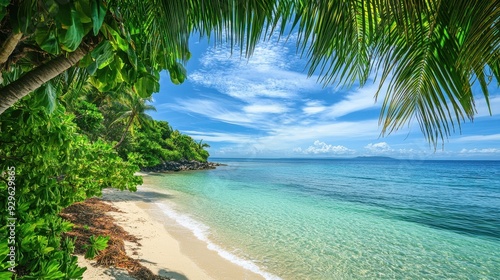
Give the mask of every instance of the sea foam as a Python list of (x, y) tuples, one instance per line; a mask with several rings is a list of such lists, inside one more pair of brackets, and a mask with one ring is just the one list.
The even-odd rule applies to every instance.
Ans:
[(281, 278), (277, 276), (262, 270), (258, 265), (251, 261), (243, 259), (225, 250), (219, 246), (210, 241), (208, 237), (210, 227), (200, 222), (195, 220), (187, 215), (179, 213), (168, 206), (162, 203), (156, 203), (157, 206), (162, 210), (165, 215), (174, 220), (180, 225), (190, 230), (194, 235), (198, 239), (206, 243), (207, 244), (207, 248), (218, 253), (222, 257), (227, 260), (235, 264), (253, 272), (262, 276), (268, 280), (280, 280)]

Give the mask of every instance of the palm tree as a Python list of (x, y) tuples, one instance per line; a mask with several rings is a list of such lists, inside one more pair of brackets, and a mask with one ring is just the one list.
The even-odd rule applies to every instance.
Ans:
[(210, 148), (210, 145), (207, 143), (203, 143), (202, 144), (203, 140), (202, 138), (197, 144), (197, 146), (198, 150), (202, 150), (206, 148)]
[[(188, 39), (193, 34), (207, 35), (214, 38), (217, 43), (228, 41), (231, 46), (241, 46), (241, 54), (251, 55), (256, 43), (276, 31), (283, 35), (297, 31), (297, 49), (309, 60), (309, 74), (318, 73), (323, 84), (350, 85), (357, 81), (363, 86), (371, 73), (377, 73), (381, 88), (384, 83), (388, 84), (388, 91), (376, 93), (384, 95), (380, 119), (384, 135), (397, 130), (414, 120), (418, 121), (425, 136), (434, 144), (450, 135), (466, 119), (472, 120), (475, 113), (475, 103), (471, 85), (478, 82), (488, 103), (488, 87), (494, 79), (498, 87), (500, 79), (500, 5), (498, 1), (445, 0), (364, 0), (329, 1), (307, 0), (228, 0), (212, 1), (110, 0), (107, 5), (110, 16), (101, 18), (107, 22), (92, 21), (93, 31), (75, 39), (84, 42), (35, 69), (0, 89), (0, 114), (17, 100), (77, 63), (97, 44), (107, 40), (125, 49), (114, 34), (118, 32), (132, 41), (130, 48), (136, 50), (138, 56), (147, 67), (140, 67), (131, 62), (136, 69), (146, 69), (153, 74), (168, 68), (173, 82), (181, 82), (186, 75), (178, 61), (184, 62), (189, 58)], [(32, 5), (30, 16), (24, 18), (29, 19), (39, 14), (32, 10), (44, 5)], [(23, 44), (28, 45), (34, 36), (24, 35), (28, 38)], [(31, 41), (35, 48), (41, 47)], [(26, 27), (22, 32), (32, 30)], [(143, 81), (153, 81), (144, 77)]]
[(119, 141), (115, 144), (114, 148), (116, 149), (121, 145), (129, 131), (133, 132), (136, 125), (144, 127), (148, 127), (153, 118), (145, 113), (148, 111), (156, 111), (156, 108), (153, 106), (146, 103), (152, 100), (149, 98), (142, 98), (133, 92), (129, 92), (128, 95), (129, 98), (124, 100), (125, 102), (122, 103), (126, 108), (111, 125), (121, 122), (125, 120), (126, 122), (125, 128), (123, 133)]
[(204, 148), (210, 148), (210, 145), (206, 143), (202, 143), (203, 140), (200, 140), (196, 145), (195, 149), (197, 154), (198, 154), (200, 162), (201, 161), (207, 161), (207, 160), (209, 156), (209, 152)]

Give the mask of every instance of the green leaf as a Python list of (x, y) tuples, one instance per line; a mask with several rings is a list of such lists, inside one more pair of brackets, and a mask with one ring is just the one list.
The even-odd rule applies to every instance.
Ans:
[(2, 20), (5, 15), (6, 15), (7, 11), (6, 7), (10, 4), (10, 1), (8, 0), (0, 0), (0, 20)]
[(5, 272), (0, 272), (0, 279), (11, 279), (11, 278), (13, 274), (12, 272), (8, 271), (3, 271)]
[(120, 27), (114, 27), (105, 23), (104, 22), (102, 29), (103, 29), (103, 33), (106, 34), (106, 38), (111, 42), (115, 49), (121, 49), (121, 50), (126, 52), (129, 48), (130, 43), (122, 37), (118, 31), (116, 29)]
[(54, 250), (54, 248), (52, 247), (47, 247), (43, 249), (43, 254), (47, 254)]
[(59, 10), (59, 6), (56, 2), (55, 0), (47, 0), (45, 1), (44, 2), (45, 10), (47, 11), (50, 17), (52, 17), (56, 16)]
[(101, 251), (107, 248), (109, 239), (111, 237), (107, 236), (99, 236), (96, 238), (92, 235), (89, 240), (90, 243), (91, 244), (87, 246), (87, 250), (85, 254), (85, 258), (88, 259), (92, 259)]
[(94, 247), (98, 250), (102, 250), (106, 249), (108, 241), (109, 241), (110, 237), (108, 236), (98, 236), (95, 240)]
[(91, 56), (95, 59), (99, 69), (101, 69), (105, 67), (111, 63), (113, 61), (114, 57), (114, 50), (110, 42), (106, 40), (107, 41), (104, 41), (100, 44), (92, 51)]
[[(85, 35), (83, 26), (80, 20), (79, 14), (75, 9), (70, 9), (70, 24), (66, 30), (64, 25), (62, 31), (59, 35), (59, 39), (61, 43), (64, 50), (72, 52), (72, 51), (76, 50), (81, 43), (82, 40)], [(66, 12), (64, 8), (59, 12)], [(64, 18), (66, 17), (61, 17)]]
[(91, 0), (91, 15), (93, 26), (93, 32), (94, 36), (97, 35), (104, 21), (104, 20), (106, 13), (106, 8), (100, 0)]
[(35, 40), (41, 49), (51, 54), (59, 54), (60, 52), (59, 42), (58, 41), (55, 33), (55, 29), (50, 29), (47, 27), (40, 27), (35, 30)]
[(132, 48), (128, 48), (127, 51), (128, 58), (130, 62), (133, 67), (133, 68), (137, 70), (137, 56), (135, 50)]
[(32, 15), (36, 2), (32, 1), (20, 1), (17, 11), (15, 11), (10, 15), (11, 19), (12, 27), (13, 31), (17, 33), (22, 32), (20, 33), (25, 33), (28, 31), (28, 27), (30, 27)]
[(37, 90), (38, 102), (38, 106), (42, 107), (46, 112), (50, 114), (53, 113), (56, 107), (57, 103), (57, 92), (55, 88), (50, 81), (41, 87)]
[(100, 69), (98, 70), (97, 75), (98, 80), (104, 84), (110, 85), (112, 87), (108, 89), (108, 90), (112, 88), (121, 78), (119, 75), (120, 74), (118, 69), (109, 67), (105, 67), (107, 68)]
[(88, 65), (86, 69), (87, 71), (90, 75), (94, 75), (97, 69), (98, 69), (98, 65), (96, 61), (93, 62), (89, 65)]
[(80, 59), (79, 66), (79, 67), (83, 68), (87, 67), (94, 62), (94, 61), (89, 53), (88, 54), (87, 53), (81, 61)]
[(87, 269), (87, 267), (78, 267), (77, 259), (79, 259), (75, 256), (72, 256), (70, 260), (71, 263), (67, 271), (66, 272), (67, 275), (66, 276), (71, 279), (82, 279), (82, 277), (84, 273)]
[(80, 1), (75, 1), (74, 4), (76, 10), (79, 14), (80, 17), (80, 21), (83, 23), (90, 23), (92, 22), (91, 15), (92, 15), (91, 10), (91, 6), (89, 2), (89, 0), (78, 0)]
[(178, 62), (176, 62), (173, 66), (168, 69), (170, 74), (171, 81), (175, 84), (177, 85), (183, 83), (185, 80), (187, 75), (186, 70), (183, 66), (183, 65)]
[(39, 278), (44, 279), (60, 279), (64, 278), (65, 274), (59, 270), (59, 269), (61, 265), (58, 261), (54, 259), (45, 264), (45, 266), (42, 266), (42, 271), (39, 273), (41, 277)]
[(158, 92), (159, 90), (159, 84), (158, 79), (156, 79), (153, 75), (147, 74), (146, 76), (140, 77), (134, 85), (135, 90), (139, 96), (143, 98), (147, 98), (151, 96), (154, 92)]

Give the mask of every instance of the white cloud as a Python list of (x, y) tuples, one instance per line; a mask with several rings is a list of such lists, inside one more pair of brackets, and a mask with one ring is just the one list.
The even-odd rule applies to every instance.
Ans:
[(462, 137), (457, 139), (456, 142), (470, 142), (489, 141), (500, 141), (500, 134), (492, 134), (488, 135), (478, 135), (468, 136)]
[(381, 142), (373, 144), (371, 143), (363, 147), (373, 153), (382, 153), (391, 152), (395, 151), (390, 147), (390, 145), (385, 142)]
[(268, 113), (277, 114), (286, 112), (290, 109), (288, 107), (280, 104), (252, 104), (254, 105), (250, 105), (243, 107), (243, 111), (247, 113), (257, 114), (260, 113)]
[(355, 151), (344, 146), (338, 145), (335, 146), (327, 143), (318, 140), (314, 141), (313, 145), (304, 150), (301, 148), (296, 148), (292, 150), (295, 152), (305, 154), (331, 154), (340, 155), (351, 154), (355, 153)]
[[(483, 98), (479, 98), (475, 100), (477, 114), (475, 115), (476, 119), (478, 117), (490, 117), (490, 113), (486, 102), (484, 98), (483, 96)], [(489, 102), (490, 100), (490, 104), (491, 114), (493, 116), (500, 115), (500, 96), (496, 96), (494, 97), (490, 97)]]
[[(277, 123), (271, 123), (267, 128), (262, 124), (257, 125), (261, 132), (252, 132), (248, 134), (193, 131), (182, 131), (196, 139), (202, 139), (207, 142), (223, 142), (235, 144), (239, 146), (242, 153), (250, 148), (253, 150), (263, 150), (287, 153), (297, 147), (307, 147), (318, 139), (356, 139), (357, 142), (367, 138), (377, 137), (377, 120), (372, 121), (354, 122), (344, 122), (313, 124), (306, 126), (299, 124), (294, 124), (284, 125)], [(321, 146), (322, 142), (316, 144), (316, 150), (325, 149), (338, 152), (350, 153), (354, 150), (346, 150), (339, 146), (334, 145), (326, 146)], [(310, 148), (309, 153), (313, 153), (314, 149)], [(261, 120), (262, 123), (266, 123), (266, 120)]]
[(320, 113), (326, 110), (327, 108), (328, 107), (324, 106), (322, 102), (318, 101), (308, 101), (302, 109), (303, 112), (308, 115), (311, 115)]
[[(253, 128), (258, 127), (261, 120), (266, 116), (263, 114), (250, 114), (246, 112), (240, 112), (238, 108), (237, 104), (231, 104), (230, 102), (218, 100), (219, 101), (213, 101), (205, 99), (183, 99), (179, 100), (178, 99), (176, 104), (166, 105), (159, 105), (163, 108), (168, 107), (175, 110), (187, 113), (193, 113), (198, 114), (210, 119), (232, 124)], [(224, 104), (226, 107), (220, 105)]]
[(257, 46), (251, 58), (247, 60), (237, 55), (233, 56), (229, 56), (230, 50), (226, 47), (216, 48), (218, 49), (211, 48), (204, 54), (200, 60), (202, 68), (189, 75), (189, 79), (196, 84), (215, 89), (221, 93), (245, 102), (250, 103), (261, 98), (272, 98), (287, 99), (296, 98), (299, 93), (306, 91), (317, 91), (321, 90), (321, 86), (317, 84), (315, 78), (307, 78), (306, 74), (290, 70), (291, 66), (296, 59), (294, 57), (290, 57), (288, 48), (281, 43), (267, 42), (263, 42)]
[(472, 149), (465, 149), (465, 148), (461, 150), (460, 153), (465, 154), (491, 154), (500, 153), (500, 149), (496, 148), (486, 148), (480, 149), (476, 148)]
[(378, 106), (375, 102), (374, 96), (378, 88), (378, 84), (373, 84), (368, 86), (358, 89), (347, 95), (343, 100), (332, 105), (327, 108), (328, 113), (327, 116), (334, 118), (340, 117), (351, 113), (367, 109), (373, 108), (377, 108)]
[(348, 122), (319, 122), (304, 126), (299, 123), (297, 125), (281, 126), (278, 125), (270, 129), (269, 133), (270, 137), (281, 139), (285, 139), (289, 143), (297, 141), (306, 140), (311, 142), (317, 139), (330, 139), (334, 138), (351, 139), (356, 139), (371, 137), (377, 137), (378, 133), (378, 120), (366, 120), (368, 121)]
[(182, 131), (195, 139), (202, 139), (206, 142), (225, 142), (232, 143), (245, 144), (256, 141), (253, 136), (249, 135), (233, 133), (208, 132), (195, 131)]

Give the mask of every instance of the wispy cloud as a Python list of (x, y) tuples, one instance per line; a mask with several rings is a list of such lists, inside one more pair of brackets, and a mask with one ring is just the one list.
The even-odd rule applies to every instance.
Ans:
[(496, 154), (500, 153), (500, 149), (498, 148), (485, 148), (481, 149), (475, 148), (473, 149), (463, 149), (459, 152), (463, 154)]
[(253, 105), (248, 105), (243, 107), (243, 111), (247, 113), (256, 114), (264, 113), (264, 114), (268, 113), (275, 114), (284, 113), (290, 110), (289, 109), (288, 107), (282, 104), (251, 104)]
[(200, 61), (202, 68), (189, 75), (189, 79), (195, 84), (209, 88), (215, 89), (221, 93), (242, 101), (250, 103), (260, 98), (268, 98), (287, 99), (296, 98), (300, 92), (309, 91), (317, 91), (321, 90), (321, 86), (317, 84), (314, 78), (308, 79), (306, 74), (291, 70), (290, 69), (295, 60), (291, 59), (287, 47), (282, 44), (274, 44), (270, 42), (264, 42), (257, 46), (251, 59), (247, 60), (237, 55), (229, 56), (230, 51), (226, 47), (216, 48), (211, 48), (201, 57)]
[(225, 107), (220, 105), (222, 104), (216, 101), (205, 99), (183, 99), (176, 102), (176, 103), (165, 105), (161, 105), (163, 108), (168, 107), (172, 109), (186, 113), (194, 113), (206, 117), (210, 119), (232, 124), (248, 127), (255, 127), (257, 119), (261, 117), (254, 115), (252, 115), (230, 108), (236, 105), (226, 102)]
[(254, 136), (242, 134), (234, 133), (209, 132), (196, 131), (183, 131), (196, 139), (202, 139), (207, 142), (224, 142), (240, 144), (246, 144), (254, 142), (255, 140)]
[(327, 108), (328, 113), (327, 114), (328, 117), (335, 118), (343, 116), (352, 113), (371, 108), (376, 108), (381, 106), (376, 103), (374, 97), (378, 89), (378, 83), (374, 83), (361, 88), (357, 89), (351, 92), (345, 96), (343, 100), (332, 105)]
[(310, 115), (317, 114), (325, 111), (327, 108), (323, 103), (322, 101), (315, 100), (313, 101), (307, 101), (303, 107), (302, 110), (305, 114)]
[[(489, 99), (490, 104), (490, 108), (488, 109), (488, 106), (484, 97), (480, 98), (477, 98), (475, 102), (476, 104), (476, 109), (477, 113), (475, 117), (477, 118), (482, 117), (487, 117), (500, 115), (500, 96), (494, 96)], [(490, 110), (491, 108), (491, 116), (490, 114)]]
[[(297, 154), (300, 150), (300, 153), (310, 155), (318, 155), (328, 152), (332, 154), (344, 155), (355, 154), (356, 150), (340, 145), (331, 145), (316, 139), (330, 139), (334, 143), (336, 138), (345, 141), (348, 139), (356, 139), (356, 141), (362, 141), (365, 137), (369, 138), (376, 137), (377, 131), (370, 127), (376, 127), (376, 120), (358, 123), (341, 122), (326, 124), (316, 124), (308, 126), (293, 125), (281, 126), (275, 124), (271, 127), (267, 129), (261, 129), (260, 132), (242, 133), (231, 132), (225, 133), (218, 132), (192, 131), (183, 131), (196, 139), (202, 139), (210, 143), (225, 143), (224, 148), (231, 148), (245, 154), (257, 154), (255, 153), (268, 154), (271, 152), (284, 154)], [(226, 149), (223, 154), (227, 155), (230, 151)], [(219, 151), (214, 151), (215, 155), (219, 154)]]
[(300, 124), (287, 126), (277, 126), (270, 130), (270, 136), (275, 138), (278, 137), (288, 141), (305, 140), (309, 140), (310, 143), (316, 139), (333, 139), (337, 138), (348, 139), (376, 137), (378, 136), (378, 120), (366, 120), (368, 121), (346, 122), (335, 122), (315, 123), (305, 126)]
[(479, 135), (467, 136), (456, 139), (455, 142), (471, 142), (490, 141), (500, 141), (500, 134), (491, 134), (489, 135)]

